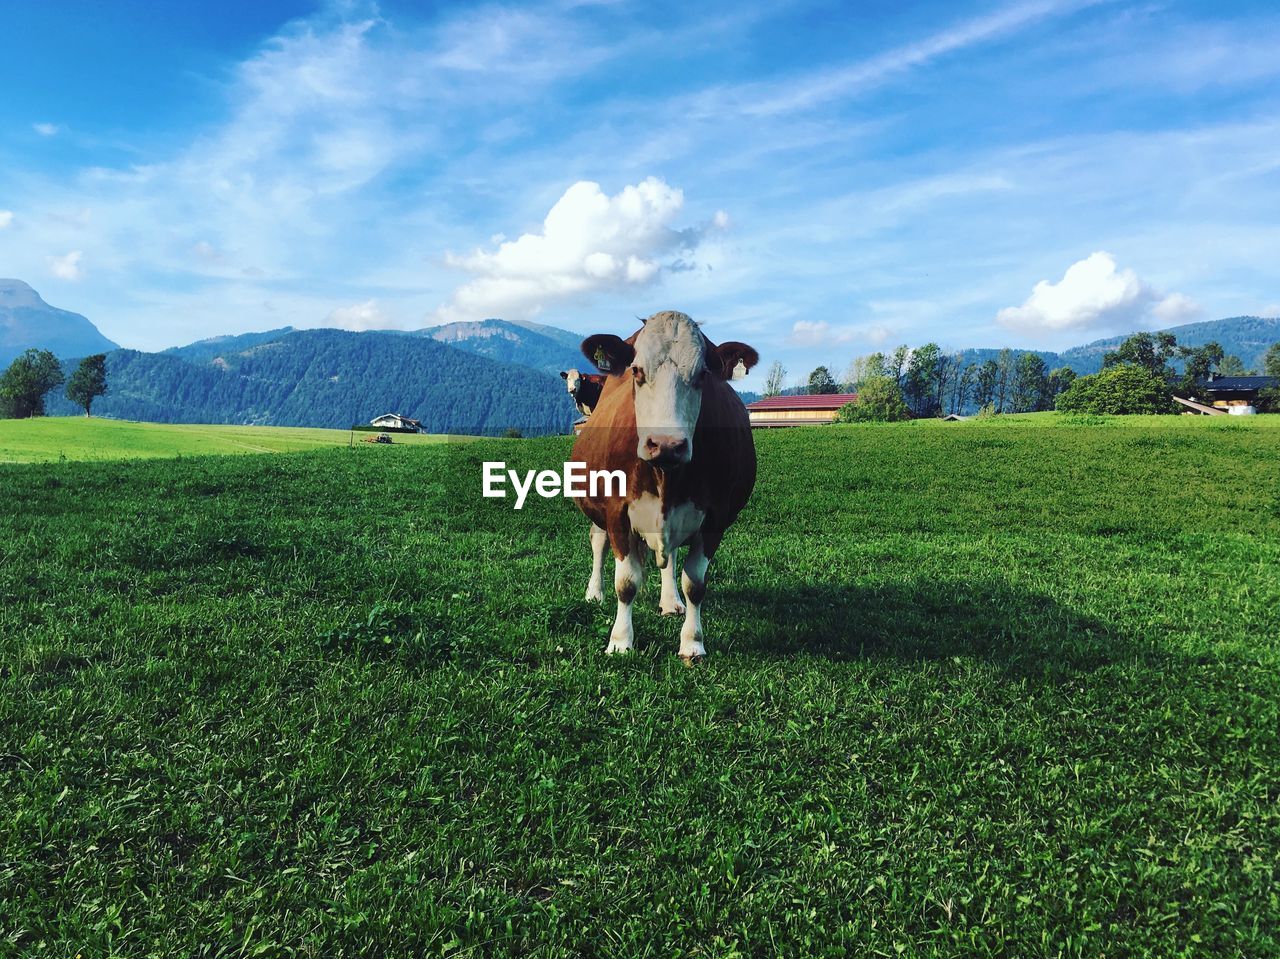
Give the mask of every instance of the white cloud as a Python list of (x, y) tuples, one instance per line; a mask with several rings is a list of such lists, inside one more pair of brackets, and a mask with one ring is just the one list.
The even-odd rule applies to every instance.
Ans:
[[(596, 182), (580, 181), (568, 188), (547, 214), (540, 233), (525, 233), (516, 240), (501, 242), (494, 251), (479, 250), (467, 256), (446, 255), (447, 264), (477, 276), (458, 288), (436, 316), (442, 321), (491, 317), (525, 318), (536, 314), (549, 304), (592, 293), (643, 286), (654, 281), (664, 269), (688, 269), (687, 259), (672, 264), (671, 255), (696, 250), (708, 228), (676, 230), (672, 225), (684, 206), (683, 192), (652, 176), (609, 197)], [(711, 229), (727, 223), (727, 215), (720, 211)]]
[(1201, 317), (1204, 311), (1201, 306), (1188, 296), (1178, 293), (1174, 293), (1157, 302), (1152, 308), (1151, 313), (1162, 326), (1174, 326), (1191, 322)]
[(846, 342), (853, 338), (845, 331), (837, 331), (826, 321), (797, 320), (793, 325), (790, 338), (791, 343), (798, 346), (816, 346)]
[(48, 261), (51, 274), (56, 277), (65, 280), (74, 282), (83, 278), (84, 271), (80, 264), (83, 253), (79, 250), (73, 250), (60, 257), (49, 257)]
[(793, 323), (789, 341), (794, 346), (820, 346), (837, 345), (855, 342), (864, 342), (878, 346), (883, 344), (893, 335), (893, 331), (886, 325), (878, 323), (854, 326), (834, 327), (826, 321), (797, 320)]
[(14, 215), (12, 211), (8, 210), (0, 210), (0, 229), (4, 229), (10, 226), (13, 220)]
[(1071, 265), (1057, 284), (1042, 280), (1036, 284), (1029, 298), (1019, 307), (1007, 307), (998, 312), (997, 321), (1014, 331), (1051, 333), (1123, 327), (1150, 317), (1164, 324), (1184, 321), (1199, 310), (1191, 299), (1181, 294), (1163, 296), (1129, 269), (1120, 270), (1111, 254), (1099, 251)]
[(363, 302), (335, 309), (326, 316), (324, 325), (355, 331), (361, 331), (392, 328), (392, 322), (380, 307), (376, 299), (371, 299)]
[(58, 125), (47, 122), (39, 122), (32, 125), (33, 130), (39, 135), (43, 137), (53, 137), (59, 132), (60, 128)]
[(882, 324), (872, 324), (863, 328), (863, 334), (869, 343), (876, 346), (881, 346), (887, 343), (894, 334), (892, 329)]
[(1261, 307), (1258, 311), (1256, 315), (1269, 318), (1274, 317), (1280, 317), (1280, 302), (1270, 302)]

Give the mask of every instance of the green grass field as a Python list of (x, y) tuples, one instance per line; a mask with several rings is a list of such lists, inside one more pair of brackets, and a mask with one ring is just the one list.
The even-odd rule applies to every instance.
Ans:
[[(169, 458), (177, 456), (293, 452), (349, 445), (353, 434), (344, 430), (304, 428), (146, 423), (83, 417), (47, 417), (21, 420), (0, 420), (0, 463), (108, 460), (143, 458)], [(394, 442), (409, 445), (442, 441), (442, 437), (395, 433)], [(353, 441), (358, 445), (367, 433), (356, 433)]]
[(482, 459), (526, 469), (562, 463), (569, 439), (320, 450), (285, 456), (0, 465), (0, 954), (28, 956), (760, 956), (1259, 957), (1280, 955), (1280, 439), (1266, 419), (1085, 425), (1038, 418), (1035, 429), (980, 423), (778, 430), (758, 434), (761, 482), (712, 567), (705, 610), (708, 660), (689, 670), (676, 657), (679, 622), (657, 616), (657, 573), (637, 602), (637, 654), (622, 660), (602, 656), (614, 609), (581, 601), (590, 562), (584, 522), (568, 502), (533, 500), (521, 513), (479, 495)]

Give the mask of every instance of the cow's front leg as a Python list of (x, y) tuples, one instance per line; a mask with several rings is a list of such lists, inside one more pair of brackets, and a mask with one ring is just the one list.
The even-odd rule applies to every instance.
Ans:
[(664, 615), (680, 615), (686, 612), (685, 604), (681, 600), (675, 581), (675, 575), (676, 561), (672, 551), (667, 557), (667, 565), (661, 568), (661, 587), (660, 612)]
[(632, 619), (632, 604), (642, 582), (643, 574), (643, 548), (637, 543), (633, 542), (627, 556), (616, 560), (615, 575), (615, 587), (618, 603), (617, 613), (606, 653), (617, 654), (630, 652), (634, 645), (634, 633)]
[(590, 540), (593, 557), (592, 562), (592, 569), (585, 596), (585, 600), (591, 602), (603, 602), (602, 579), (602, 570), (604, 555), (608, 542), (607, 531), (592, 523), (590, 527)]
[(705, 593), (705, 580), (709, 561), (705, 555), (701, 536), (689, 548), (682, 570), (682, 584), (687, 604), (686, 616), (681, 631), (681, 641), (679, 654), (688, 664), (705, 655), (700, 609)]

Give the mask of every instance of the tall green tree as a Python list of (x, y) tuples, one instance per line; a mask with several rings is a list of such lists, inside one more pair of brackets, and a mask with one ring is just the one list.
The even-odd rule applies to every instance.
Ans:
[(1045, 402), (1045, 409), (1053, 409), (1058, 396), (1071, 386), (1077, 377), (1076, 371), (1067, 366), (1063, 366), (1052, 371), (1048, 374)]
[(1192, 395), (1196, 391), (1198, 382), (1205, 379), (1220, 365), (1224, 358), (1224, 349), (1216, 342), (1209, 342), (1200, 347), (1180, 347), (1177, 352), (1185, 361), (1184, 374), (1179, 385), (1179, 392), (1186, 396)]
[[(1280, 386), (1263, 389), (1259, 391), (1257, 402), (1258, 409), (1262, 412), (1280, 413)], [(1280, 377), (1280, 341), (1270, 346), (1264, 355), (1263, 362), (1263, 376)]]
[(16, 358), (0, 379), (0, 403), (4, 408), (4, 414), (13, 418), (25, 418), (44, 415), (45, 396), (64, 382), (64, 376), (55, 355), (49, 351), (32, 348), (27, 350)]
[(1186, 375), (1195, 379), (1204, 379), (1219, 366), (1225, 358), (1224, 348), (1216, 342), (1210, 342), (1198, 347), (1183, 347), (1179, 349), (1179, 354), (1185, 361), (1185, 369)]
[(824, 395), (838, 393), (838, 386), (827, 367), (820, 366), (810, 373), (808, 387), (810, 395)]
[(1153, 375), (1170, 381), (1174, 374), (1169, 362), (1173, 358), (1186, 355), (1185, 351), (1179, 350), (1174, 334), (1162, 332), (1156, 334), (1140, 332), (1125, 339), (1116, 350), (1104, 353), (1103, 368), (1124, 364), (1141, 366)]
[(887, 359), (882, 352), (874, 352), (868, 355), (855, 357), (851, 362), (845, 373), (844, 385), (848, 391), (857, 391), (866, 379), (873, 376), (884, 376), (887, 372), (886, 367)]
[(936, 384), (939, 374), (939, 367), (942, 354), (939, 346), (935, 343), (927, 343), (911, 352), (906, 373), (902, 382), (902, 391), (915, 416), (926, 417), (935, 415), (937, 399)]
[(1270, 346), (1264, 355), (1263, 364), (1263, 375), (1276, 377), (1280, 377), (1280, 341)]
[(90, 416), (90, 410), (93, 400), (107, 393), (105, 354), (96, 354), (84, 358), (67, 383), (66, 397), (84, 409), (86, 418)]
[(1046, 390), (1046, 370), (1043, 358), (1031, 352), (1022, 352), (1017, 361), (1011, 398), (1013, 412), (1033, 412), (1043, 409), (1044, 397)]
[(995, 405), (996, 412), (1005, 412), (1007, 399), (1011, 393), (1016, 374), (1016, 360), (1012, 350), (1005, 348), (999, 352), (997, 360), (997, 371)]
[(975, 372), (974, 391), (974, 402), (978, 407), (983, 408), (993, 405), (995, 400), (999, 373), (999, 368), (997, 362), (991, 358), (981, 364)]
[(885, 363), (885, 373), (893, 378), (896, 384), (901, 388), (906, 371), (911, 349), (904, 344), (897, 347)]
[[(973, 390), (978, 368), (976, 364), (970, 363), (963, 367), (953, 379), (951, 389), (951, 396), (949, 408), (949, 413), (959, 413), (963, 410), (971, 392)], [(958, 366), (962, 358), (962, 354), (957, 353), (954, 360)]]
[(891, 376), (881, 374), (867, 377), (863, 382), (856, 400), (841, 407), (837, 414), (837, 419), (842, 422), (893, 422), (910, 418), (910, 411), (903, 398), (901, 390)]
[(959, 375), (959, 355), (950, 354), (940, 351), (935, 369), (934, 384), (934, 406), (936, 415), (942, 415), (946, 410), (948, 392), (954, 379)]
[(1218, 374), (1224, 376), (1248, 376), (1249, 372), (1244, 365), (1242, 360), (1237, 356), (1232, 353), (1223, 357), (1217, 368)]

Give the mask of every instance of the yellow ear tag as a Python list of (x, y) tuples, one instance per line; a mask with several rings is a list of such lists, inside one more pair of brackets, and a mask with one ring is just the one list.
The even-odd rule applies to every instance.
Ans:
[(745, 378), (748, 372), (742, 359), (740, 359), (735, 366), (732, 372), (731, 379), (738, 380)]
[(611, 372), (612, 366), (607, 354), (602, 346), (597, 346), (594, 355), (595, 362), (598, 368), (605, 372)]

